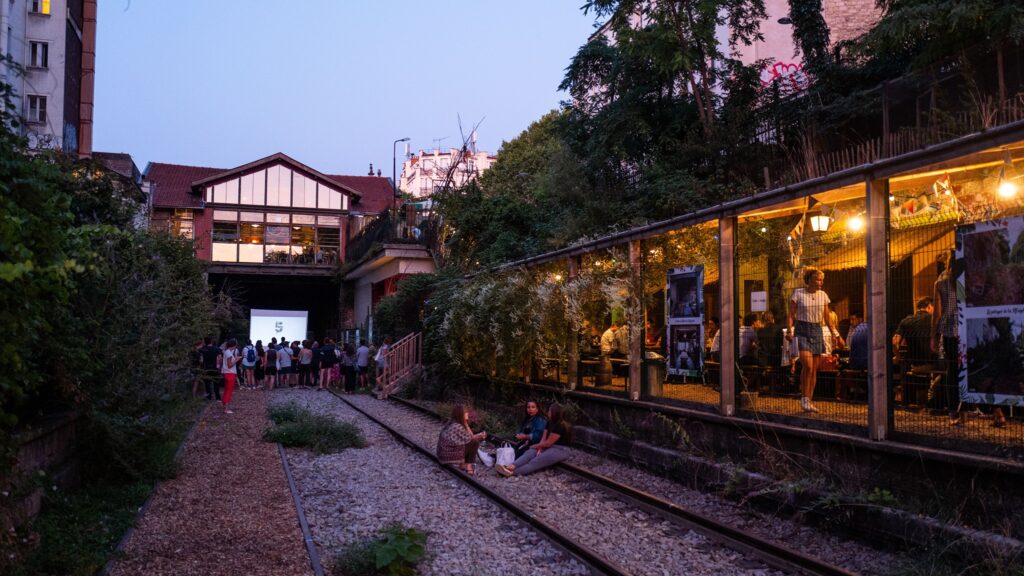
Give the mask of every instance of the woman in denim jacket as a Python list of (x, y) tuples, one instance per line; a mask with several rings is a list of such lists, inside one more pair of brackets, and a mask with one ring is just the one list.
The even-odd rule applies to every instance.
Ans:
[(539, 409), (538, 403), (533, 400), (528, 400), (525, 405), (525, 416), (515, 436), (516, 442), (515, 451), (517, 459), (520, 456), (532, 445), (540, 442), (547, 423), (547, 419)]

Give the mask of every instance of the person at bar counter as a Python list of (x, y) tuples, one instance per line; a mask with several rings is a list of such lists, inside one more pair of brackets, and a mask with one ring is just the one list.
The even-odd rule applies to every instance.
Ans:
[[(800, 404), (803, 411), (816, 413), (820, 411), (811, 403), (816, 385), (818, 365), (825, 348), (822, 324), (827, 321), (831, 324), (831, 316), (829, 310), (830, 299), (823, 289), (824, 273), (814, 268), (807, 268), (802, 276), (807, 288), (796, 288), (791, 296), (786, 340), (796, 339), (799, 351), (801, 400)], [(831, 331), (836, 333), (836, 326), (829, 324)]]
[(904, 318), (899, 324), (892, 340), (896, 363), (907, 362), (911, 367), (918, 368), (928, 367), (934, 364), (934, 359), (931, 350), (932, 315), (934, 310), (932, 297), (923, 297), (917, 301), (915, 313)]

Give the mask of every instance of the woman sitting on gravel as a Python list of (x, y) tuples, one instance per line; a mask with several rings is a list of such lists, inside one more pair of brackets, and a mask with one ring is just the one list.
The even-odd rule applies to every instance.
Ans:
[(483, 431), (474, 435), (469, 425), (469, 412), (461, 403), (452, 407), (450, 420), (441, 431), (438, 441), (437, 450), (437, 457), (442, 464), (451, 465), (457, 465), (472, 476), (475, 472), (474, 468), (479, 444), (488, 435)]
[(569, 457), (568, 447), (571, 441), (571, 427), (564, 419), (562, 406), (554, 403), (549, 410), (549, 418), (541, 441), (533, 445), (521, 456), (517, 458), (513, 464), (506, 466), (497, 463), (495, 467), (499, 474), (506, 477), (526, 475), (553, 466)]
[(528, 450), (530, 446), (538, 443), (542, 440), (544, 431), (548, 421), (540, 410), (537, 402), (533, 400), (528, 400), (525, 405), (525, 417), (521, 423), (515, 436), (516, 443), (515, 448), (515, 454), (517, 458), (521, 456)]

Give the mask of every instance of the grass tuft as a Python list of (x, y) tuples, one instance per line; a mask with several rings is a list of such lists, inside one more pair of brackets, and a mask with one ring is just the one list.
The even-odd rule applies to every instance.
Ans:
[(277, 425), (266, 430), (263, 436), (264, 440), (279, 443), (286, 447), (297, 447), (308, 448), (320, 454), (336, 453), (349, 448), (363, 448), (367, 445), (358, 427), (350, 423), (337, 420), (329, 416), (315, 414), (308, 410), (293, 404), (286, 405), (271, 407), (268, 411), (269, 418)]

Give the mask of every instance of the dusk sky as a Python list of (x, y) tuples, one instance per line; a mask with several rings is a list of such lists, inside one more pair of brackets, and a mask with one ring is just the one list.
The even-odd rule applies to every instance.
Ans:
[[(594, 17), (579, 10), (583, 0), (518, 0), (511, 2), (288, 0), (105, 0), (99, 3), (95, 99), (95, 151), (129, 152), (142, 170), (150, 161), (231, 168), (280, 151), (324, 173), (366, 174), (370, 161), (390, 177), (393, 140), (409, 136), (413, 150), (431, 148), (440, 137), (442, 148), (460, 145), (459, 117), (465, 134), (478, 122), (478, 148), (492, 152), (569, 96), (556, 90), (573, 55), (594, 30)], [(400, 172), (402, 145), (397, 145)]]

